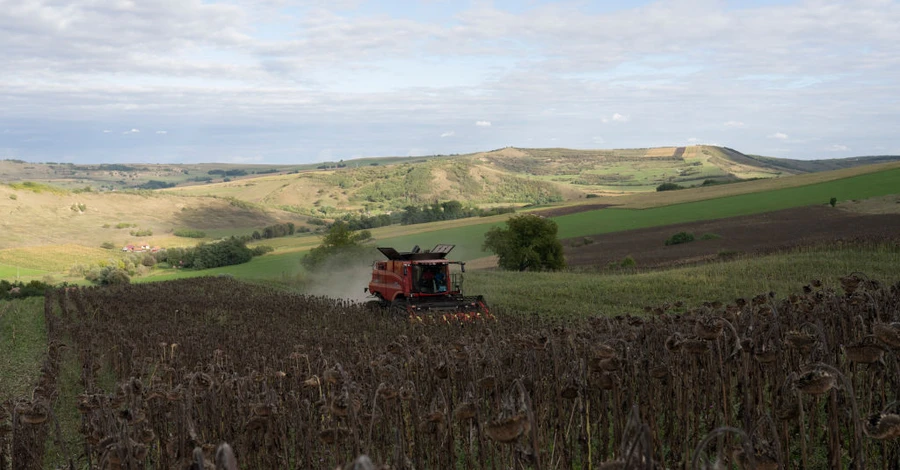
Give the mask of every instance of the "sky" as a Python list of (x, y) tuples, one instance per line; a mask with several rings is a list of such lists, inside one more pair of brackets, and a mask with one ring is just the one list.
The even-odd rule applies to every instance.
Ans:
[(185, 163), (208, 162), (296, 164), (375, 156), (412, 156), (477, 152), (505, 147), (630, 148), (707, 144), (727, 146), (746, 153), (800, 159), (900, 154), (900, 0), (802, 1), (670, 0), (666, 1), (432, 0), (379, 1), (371, 0), (0, 0), (0, 159), (85, 163)]

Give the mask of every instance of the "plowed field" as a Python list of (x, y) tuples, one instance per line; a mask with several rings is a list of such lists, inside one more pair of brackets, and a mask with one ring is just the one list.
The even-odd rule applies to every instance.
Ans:
[[(825, 206), (809, 206), (761, 214), (641, 229), (590, 236), (587, 244), (582, 237), (563, 240), (568, 266), (583, 266), (602, 265), (620, 261), (627, 256), (634, 257), (638, 267), (662, 267), (713, 260), (725, 255), (742, 254), (764, 254), (780, 250), (819, 244), (858, 241), (900, 240), (900, 214), (863, 215)], [(666, 246), (665, 241), (677, 232), (689, 232), (695, 236), (695, 242)], [(709, 233), (709, 239), (701, 239)]]

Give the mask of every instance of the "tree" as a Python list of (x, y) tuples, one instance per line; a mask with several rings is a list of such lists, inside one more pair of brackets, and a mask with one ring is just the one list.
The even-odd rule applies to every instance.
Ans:
[(367, 230), (355, 232), (350, 229), (348, 223), (342, 220), (338, 220), (331, 225), (322, 239), (322, 244), (309, 252), (300, 262), (309, 270), (314, 270), (322, 266), (326, 260), (337, 258), (350, 260), (361, 256), (366, 250), (362, 243), (372, 238), (371, 232)]
[(562, 245), (557, 237), (558, 227), (554, 221), (534, 215), (520, 215), (509, 218), (506, 223), (507, 228), (494, 227), (486, 233), (483, 249), (491, 251), (499, 257), (499, 265), (502, 269), (524, 271), (559, 270), (566, 266)]

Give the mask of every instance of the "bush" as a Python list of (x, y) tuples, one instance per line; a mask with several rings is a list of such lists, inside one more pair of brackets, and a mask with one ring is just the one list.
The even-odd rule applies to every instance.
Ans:
[(675, 183), (664, 183), (660, 185), (656, 188), (657, 192), (673, 190), (679, 190), (684, 189), (684, 187)]
[(694, 241), (694, 235), (690, 233), (686, 232), (680, 232), (675, 234), (664, 242), (666, 246), (679, 244), (686, 243)]
[(29, 297), (43, 296), (45, 290), (52, 287), (49, 283), (34, 280), (26, 284), (19, 281), (15, 282), (11, 282), (4, 280), (0, 280), (0, 300), (8, 300)]
[(267, 253), (274, 251), (274, 248), (270, 246), (266, 245), (260, 245), (251, 249), (252, 256), (260, 256)]
[(631, 268), (636, 267), (636, 262), (632, 256), (628, 255), (620, 262), (620, 267), (625, 268)]
[(832, 197), (829, 202), (829, 204), (832, 206), (830, 207), (835, 207), (836, 205), (837, 199), (836, 197)]
[(190, 229), (178, 229), (173, 232), (174, 235), (179, 237), (196, 238), (206, 238), (206, 233), (200, 230)]
[(100, 285), (111, 285), (130, 284), (130, 278), (127, 272), (123, 268), (111, 266), (107, 266), (105, 267), (94, 267), (85, 274), (85, 278), (92, 283)]
[(113, 242), (105, 241), (107, 242), (103, 242), (100, 246), (105, 249), (113, 249), (115, 248), (115, 244), (111, 243)]
[(137, 237), (152, 236), (153, 234), (152, 230), (148, 229), (142, 229), (140, 230), (131, 231), (130, 233), (131, 235)]

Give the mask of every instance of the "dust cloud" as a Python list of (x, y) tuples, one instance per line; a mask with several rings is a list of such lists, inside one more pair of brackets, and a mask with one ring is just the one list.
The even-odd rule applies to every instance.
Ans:
[(309, 295), (323, 296), (363, 303), (375, 299), (362, 290), (368, 286), (371, 277), (373, 261), (384, 259), (383, 255), (374, 249), (357, 256), (338, 256), (324, 262), (322, 266), (315, 271), (308, 274), (309, 278), (302, 289)]

